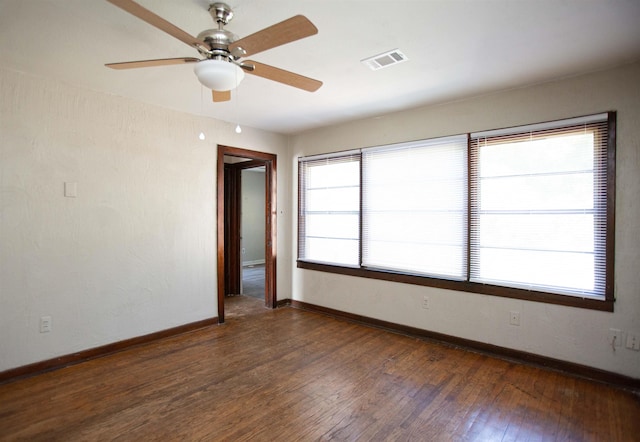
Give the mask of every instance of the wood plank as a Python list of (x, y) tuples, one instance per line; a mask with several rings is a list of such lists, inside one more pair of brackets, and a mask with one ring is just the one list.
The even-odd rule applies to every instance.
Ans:
[(127, 440), (169, 439), (204, 440), (481, 440), (634, 440), (640, 433), (640, 399), (630, 391), (536, 367), (497, 358), (293, 308), (265, 309), (261, 301), (248, 297), (227, 298), (227, 323), (167, 338), (45, 374), (0, 385), (0, 440), (99, 440), (120, 438)]
[(595, 368), (535, 354), (507, 348), (481, 342), (394, 323), (315, 305), (295, 300), (291, 300), (290, 305), (297, 308), (320, 313), (346, 320), (416, 337), (430, 339), (476, 351), (490, 355), (562, 371), (582, 377), (633, 390), (640, 391), (640, 379), (634, 378)]
[(0, 372), (0, 384), (9, 381), (30, 376), (48, 371), (55, 370), (88, 360), (124, 350), (128, 348), (158, 340), (171, 336), (189, 332), (201, 328), (213, 325), (218, 323), (218, 317), (207, 319), (140, 336), (93, 348), (35, 363)]

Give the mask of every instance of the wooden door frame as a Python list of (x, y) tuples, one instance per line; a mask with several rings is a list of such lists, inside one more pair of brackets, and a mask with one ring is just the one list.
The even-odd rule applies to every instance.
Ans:
[(240, 238), (241, 218), (241, 195), (242, 191), (241, 186), (241, 177), (242, 169), (232, 164), (224, 164), (224, 205), (225, 209), (224, 228), (224, 250), (223, 248), (225, 268), (224, 271), (225, 295), (230, 294), (241, 294), (241, 242)]
[(218, 320), (220, 324), (224, 323), (225, 279), (225, 203), (224, 156), (230, 156), (244, 158), (252, 160), (247, 163), (247, 167), (255, 167), (262, 164), (265, 166), (265, 284), (266, 306), (270, 308), (277, 308), (276, 278), (277, 236), (277, 226), (276, 222), (277, 212), (276, 197), (277, 155), (222, 145), (218, 145), (217, 156), (217, 280)]
[[(241, 272), (242, 262), (241, 244), (242, 192), (242, 171), (258, 167), (262, 167), (266, 169), (265, 161), (259, 160), (249, 160), (243, 158), (242, 162), (228, 163), (224, 163), (224, 181), (225, 185), (224, 194), (225, 219), (224, 230), (225, 240), (224, 244), (225, 274), (225, 295), (232, 294), (240, 294), (242, 285), (241, 282), (242, 276)], [(264, 202), (267, 200), (263, 193)], [(266, 174), (264, 174), (266, 181)]]

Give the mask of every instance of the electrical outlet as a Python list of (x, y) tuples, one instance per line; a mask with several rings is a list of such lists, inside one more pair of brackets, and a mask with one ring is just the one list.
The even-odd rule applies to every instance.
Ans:
[(422, 308), (425, 309), (429, 309), (430, 307), (429, 301), (429, 297), (424, 295), (422, 303)]
[(52, 317), (50, 316), (42, 316), (40, 319), (40, 333), (47, 333), (52, 331)]
[(612, 327), (609, 331), (609, 343), (613, 348), (622, 346), (622, 331), (618, 329), (614, 329)]
[(520, 312), (516, 311), (511, 311), (510, 314), (510, 322), (509, 320), (510, 325), (519, 326), (520, 324)]
[(629, 349), (633, 350), (640, 351), (640, 336), (630, 333), (627, 334), (626, 343), (626, 348)]

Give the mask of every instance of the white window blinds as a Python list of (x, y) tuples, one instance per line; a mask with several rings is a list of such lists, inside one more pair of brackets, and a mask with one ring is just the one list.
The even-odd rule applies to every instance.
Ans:
[(359, 265), (359, 233), (360, 187), (360, 152), (352, 152), (301, 159), (299, 163), (299, 185), (301, 190), (299, 205), (299, 259), (324, 263), (354, 266)]
[(467, 249), (467, 136), (463, 135), (366, 149), (362, 151), (363, 191), (362, 218), (362, 267), (460, 280), (466, 279)]
[(563, 294), (603, 298), (605, 291), (606, 263), (605, 255), (607, 210), (607, 114), (585, 118), (471, 135), (471, 186), (474, 190), (471, 197), (470, 281)]

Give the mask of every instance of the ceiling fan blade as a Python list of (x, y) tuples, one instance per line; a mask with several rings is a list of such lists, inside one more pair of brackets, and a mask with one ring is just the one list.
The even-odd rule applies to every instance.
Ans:
[(167, 33), (192, 47), (200, 46), (208, 50), (209, 46), (203, 41), (196, 38), (164, 19), (140, 5), (132, 0), (106, 0), (109, 2), (155, 27)]
[(182, 58), (174, 58), (162, 59), (146, 60), (126, 62), (113, 63), (105, 64), (105, 66), (110, 68), (119, 70), (149, 67), (183, 64), (195, 62), (199, 61), (199, 58), (184, 57)]
[(231, 97), (231, 91), (220, 91), (212, 90), (212, 96), (213, 102), (219, 102), (230, 101)]
[(248, 56), (288, 43), (317, 34), (319, 30), (307, 18), (301, 15), (298, 15), (271, 26), (234, 42), (230, 44), (228, 48), (232, 52), (238, 48), (242, 48), (245, 52), (243, 56)]
[(254, 70), (247, 70), (247, 73), (285, 84), (291, 86), (311, 92), (314, 92), (321, 87), (323, 83), (320, 81), (278, 68), (257, 62), (253, 61), (245, 61), (242, 63), (254, 66)]

